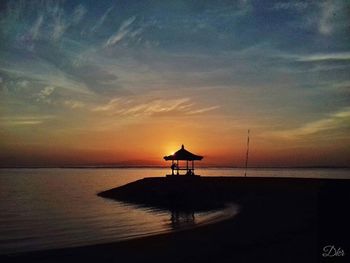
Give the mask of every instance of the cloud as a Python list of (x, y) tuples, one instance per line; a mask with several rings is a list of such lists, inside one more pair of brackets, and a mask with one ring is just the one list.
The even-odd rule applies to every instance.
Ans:
[(21, 125), (27, 126), (38, 125), (43, 123), (47, 120), (55, 118), (55, 116), (51, 115), (44, 115), (42, 116), (16, 116), (0, 117), (1, 122), (0, 120), (1, 125), (10, 126), (23, 126)]
[(51, 95), (55, 89), (55, 87), (49, 86), (40, 91), (39, 96), (43, 97), (47, 97)]
[(349, 21), (348, 12), (349, 8), (348, 1), (338, 0), (326, 0), (318, 2), (319, 13), (314, 17), (318, 31), (321, 35), (325, 36), (329, 36), (336, 32), (337, 30), (342, 29), (346, 31), (349, 27)]
[(56, 10), (58, 10), (53, 18), (54, 22), (53, 26), (52, 39), (56, 41), (60, 39), (67, 29), (74, 25), (77, 25), (82, 19), (87, 12), (86, 8), (82, 5), (78, 5), (74, 10), (72, 14), (68, 15), (63, 9), (59, 8)]
[(104, 46), (106, 47), (110, 47), (115, 45), (119, 42), (131, 31), (130, 27), (133, 22), (134, 22), (136, 18), (137, 17), (133, 16), (129, 18), (122, 23), (117, 32), (108, 39)]
[(220, 108), (220, 106), (210, 106), (212, 107), (203, 108), (196, 110), (194, 110), (187, 113), (189, 114), (199, 114), (207, 112)]
[(184, 106), (189, 102), (189, 98), (180, 98), (182, 99), (158, 100), (154, 100), (150, 102), (137, 105), (123, 111), (122, 112), (123, 115), (134, 114), (138, 115), (141, 114), (148, 115), (152, 115), (156, 113), (163, 113), (172, 111), (176, 110), (180, 110), (181, 112), (181, 106)]
[(38, 39), (40, 31), (40, 29), (42, 25), (43, 21), (43, 15), (39, 15), (36, 21), (33, 25), (32, 28), (31, 28), (29, 33), (31, 37), (31, 39), (36, 40)]
[(349, 129), (350, 119), (350, 107), (346, 107), (341, 110), (337, 112), (331, 114), (330, 113), (328, 117), (318, 120), (307, 123), (298, 128), (288, 130), (272, 132), (268, 135), (273, 135), (279, 137), (286, 138), (284, 139), (289, 139), (306, 136), (311, 135), (329, 130), (336, 130), (341, 128), (348, 127)]
[(34, 51), (36, 41), (50, 41), (57, 42), (60, 40), (70, 27), (77, 26), (81, 21), (87, 12), (86, 8), (82, 5), (78, 5), (67, 10), (65, 4), (61, 1), (43, 1), (30, 0), (26, 1), (1, 1), (6, 3), (1, 4), (0, 13), (0, 32), (6, 36), (5, 41), (10, 43), (14, 47)]
[(116, 82), (118, 78), (114, 74), (107, 70), (103, 69), (97, 65), (91, 63), (74, 67), (69, 67), (66, 73), (71, 74), (74, 78), (79, 79), (79, 81), (85, 84), (89, 89), (98, 93), (115, 92), (119, 87), (118, 83)]
[(95, 25), (91, 28), (91, 32), (95, 32), (102, 26), (109, 14), (112, 10), (114, 7), (115, 6), (110, 6), (112, 7), (109, 7), (106, 11), (100, 18)]
[(326, 61), (335, 60), (339, 61), (344, 60), (350, 60), (350, 52), (340, 52), (338, 53), (320, 54), (307, 55), (301, 56), (297, 58), (297, 61), (307, 62)]
[(42, 124), (42, 121), (30, 120), (20, 120), (16, 121), (9, 121), (8, 120), (7, 125), (34, 125)]
[(29, 83), (29, 81), (27, 80), (20, 80), (19, 82), (18, 80), (18, 84), (17, 82), (18, 86), (20, 86), (21, 88), (25, 88), (28, 87)]
[(66, 100), (62, 103), (66, 106), (67, 106), (72, 109), (80, 109), (85, 107), (85, 103), (81, 102), (83, 101), (73, 100)]
[(275, 3), (271, 9), (278, 11), (290, 11), (292, 15), (298, 16), (294, 19), (287, 19), (289, 25), (303, 31), (309, 34), (311, 30), (323, 37), (330, 37), (336, 33), (343, 34), (347, 34), (349, 27), (349, 20), (348, 15), (349, 5), (349, 1), (343, 0), (321, 0), (319, 1), (292, 1)]
[(331, 34), (333, 30), (333, 26), (332, 19), (335, 15), (338, 10), (337, 9), (337, 5), (333, 2), (335, 1), (323, 1), (325, 2), (321, 3), (321, 15), (319, 19), (318, 28), (320, 33), (324, 35), (329, 35)]
[(55, 41), (59, 40), (64, 33), (68, 27), (68, 25), (66, 21), (64, 16), (64, 12), (62, 9), (58, 9), (58, 8), (54, 10), (58, 10), (54, 13), (53, 20), (53, 28), (51, 38)]
[(302, 11), (306, 9), (309, 5), (308, 2), (298, 1), (293, 1), (291, 2), (278, 2), (273, 5), (271, 9), (274, 10), (293, 10)]
[(87, 9), (82, 5), (78, 5), (75, 9), (73, 13), (72, 18), (71, 24), (74, 25), (79, 23), (85, 15), (87, 13)]
[(346, 81), (339, 82), (332, 85), (331, 88), (335, 91), (341, 92), (344, 93), (350, 93), (350, 80), (346, 80)]
[(47, 86), (38, 93), (36, 101), (37, 100), (39, 102), (43, 102), (48, 103), (48, 104), (52, 102), (51, 98), (49, 98), (52, 93), (54, 92), (55, 88), (56, 87), (51, 86)]
[(194, 103), (192, 103), (190, 98), (163, 99), (153, 99), (147, 102), (141, 103), (134, 99), (122, 98), (114, 98), (104, 105), (96, 106), (91, 111), (97, 112), (101, 112), (107, 113), (111, 115), (136, 116), (148, 116), (170, 114), (174, 115), (176, 113), (184, 115), (191, 115), (200, 114), (211, 111), (215, 109), (219, 108), (219, 106), (212, 106), (204, 108), (196, 109)]
[[(4, 81), (6, 85), (20, 81), (26, 80), (30, 80), (33, 88), (44, 88), (48, 86), (60, 87), (62, 89), (83, 95), (88, 95), (94, 94), (86, 87), (85, 83), (83, 83), (66, 72), (63, 71), (54, 65), (42, 59), (38, 60), (32, 60), (28, 61), (23, 59), (19, 62), (14, 62), (10, 60), (7, 63), (6, 68), (0, 65), (0, 73), (5, 75)], [(20, 86), (16, 85), (15, 90)]]
[[(69, 14), (62, 8), (57, 5), (54, 9), (52, 18), (53, 20), (52, 24), (53, 23), (52, 27), (53, 29), (51, 35), (51, 40), (56, 41), (60, 40), (63, 35), (67, 30), (73, 26), (77, 25), (80, 22), (87, 12), (87, 9), (82, 5), (78, 5), (71, 14)], [(50, 10), (44, 12), (48, 19), (49, 21), (50, 17)]]
[(116, 108), (118, 104), (119, 101), (121, 101), (121, 98), (113, 98), (115, 99), (111, 99), (106, 105), (98, 106), (93, 108), (92, 111), (100, 112), (109, 111)]

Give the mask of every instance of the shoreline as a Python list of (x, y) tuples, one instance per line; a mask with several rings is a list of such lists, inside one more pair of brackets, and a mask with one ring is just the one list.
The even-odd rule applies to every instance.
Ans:
[(28, 252), (18, 254), (4, 255), (0, 255), (1, 262), (105, 262), (187, 262), (189, 258), (194, 262), (256, 262), (261, 259), (265, 258), (267, 262), (280, 262), (281, 258), (284, 254), (283, 250), (297, 244), (304, 248), (298, 251), (296, 259), (302, 255), (305, 261), (301, 260), (300, 262), (315, 262), (315, 249), (314, 245), (310, 246), (315, 240), (315, 231), (299, 232), (292, 231), (283, 235), (270, 235), (262, 237), (254, 235), (246, 236), (244, 240), (239, 240), (239, 238), (221, 238), (224, 236), (229, 236), (233, 230), (237, 230), (237, 224), (231, 219), (227, 219), (213, 224), (208, 224), (198, 227), (133, 239), (121, 241), (77, 247)]
[[(166, 230), (155, 232), (153, 232), (135, 236), (131, 236), (117, 240), (98, 243), (91, 242), (86, 244), (67, 246), (65, 247), (47, 248), (35, 250), (31, 250), (18, 252), (14, 252), (4, 253), (0, 254), (0, 262), (3, 262), (2, 259), (11, 258), (15, 258), (19, 257), (22, 258), (28, 256), (49, 252), (53, 252), (57, 251), (84, 248), (99, 246), (103, 246), (113, 244), (118, 244), (122, 242), (132, 242), (136, 240), (147, 238), (155, 238), (159, 236), (167, 235), (171, 235), (179, 232), (188, 231), (210, 225), (218, 224), (224, 221), (232, 220), (239, 212), (239, 207), (234, 204), (228, 204), (225, 208), (213, 211), (208, 218), (203, 219), (199, 222), (197, 222), (193, 225), (189, 226), (183, 226)], [(138, 206), (134, 206), (136, 210)]]
[[(279, 179), (274, 178), (264, 179), (258, 178), (254, 179), (234, 177), (235, 186), (230, 185), (226, 187), (234, 192), (239, 191), (238, 205), (242, 205), (242, 210), (234, 218), (190, 229), (116, 242), (78, 247), (24, 253), (0, 256), (1, 262), (134, 262), (262, 262), (321, 262), (322, 247), (328, 244), (332, 244), (340, 246), (348, 253), (350, 248), (346, 247), (349, 235), (349, 215), (344, 211), (349, 200), (350, 180), (316, 179)], [(347, 253), (343, 259), (348, 258)]]
[[(281, 262), (281, 258), (285, 257), (285, 250), (297, 244), (300, 246), (295, 256), (290, 255), (290, 259), (297, 259), (301, 262), (316, 262), (316, 249), (314, 245), (310, 246), (315, 240), (315, 232), (303, 233), (290, 232), (285, 236), (279, 236), (269, 237), (257, 240), (253, 237), (249, 240), (240, 241), (236, 239), (231, 239), (230, 242), (220, 240), (223, 235), (229, 235), (231, 231), (233, 222), (229, 219), (215, 224), (202, 226), (197, 228), (145, 237), (137, 239), (78, 247), (39, 251), (25, 253), (7, 256), (0, 256), (1, 262), (165, 262), (187, 262), (188, 258), (193, 262), (263, 262)], [(297, 262), (295, 261), (283, 261), (286, 262)]]

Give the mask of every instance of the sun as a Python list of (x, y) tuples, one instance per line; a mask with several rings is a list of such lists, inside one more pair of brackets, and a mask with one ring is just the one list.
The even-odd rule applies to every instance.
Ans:
[(174, 145), (166, 145), (168, 146), (164, 147), (164, 153), (166, 153), (168, 155), (172, 155), (177, 151), (173, 149), (176, 149), (176, 146)]

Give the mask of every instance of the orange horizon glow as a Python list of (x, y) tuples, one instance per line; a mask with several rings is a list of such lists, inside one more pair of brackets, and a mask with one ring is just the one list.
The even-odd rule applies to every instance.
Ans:
[[(149, 133), (149, 137), (146, 137), (136, 140), (131, 133), (129, 140), (119, 140), (112, 137), (104, 137), (105, 142), (98, 141), (94, 142), (93, 137), (88, 136), (78, 144), (69, 144), (64, 139), (60, 146), (54, 143), (36, 147), (23, 145), (18, 144), (16, 151), (11, 151), (16, 157), (6, 163), (10, 166), (78, 166), (90, 165), (151, 166), (166, 166), (170, 165), (163, 159), (164, 156), (169, 155), (180, 149), (183, 143), (185, 148), (195, 154), (203, 155), (204, 159), (200, 162), (196, 162), (196, 166), (207, 166), (244, 167), (245, 162), (246, 144), (246, 133), (242, 130), (236, 137), (229, 140), (221, 136), (202, 136), (202, 138), (188, 134), (185, 138), (174, 139), (172, 135), (167, 135), (162, 138), (162, 134)], [(325, 160), (330, 164), (347, 165), (347, 156), (345, 155), (348, 150), (344, 148), (344, 156), (343, 160), (337, 158), (335, 153), (333, 158), (329, 158), (333, 151), (339, 151), (339, 149), (325, 147), (314, 150), (310, 147), (295, 147), (288, 149), (278, 146), (278, 144), (270, 145), (253, 133), (251, 136), (251, 141), (249, 159), (249, 166), (253, 167), (314, 166), (324, 166)], [(82, 144), (90, 147), (76, 147)], [(16, 160), (21, 160), (18, 164)]]

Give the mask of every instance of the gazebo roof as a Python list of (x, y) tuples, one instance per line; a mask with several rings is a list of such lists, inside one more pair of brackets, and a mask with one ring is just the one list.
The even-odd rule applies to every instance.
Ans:
[(185, 149), (183, 144), (181, 148), (181, 149), (174, 153), (173, 155), (165, 156), (164, 157), (165, 160), (186, 160), (190, 161), (195, 160), (202, 160), (203, 158), (203, 156), (196, 155), (186, 150)]

